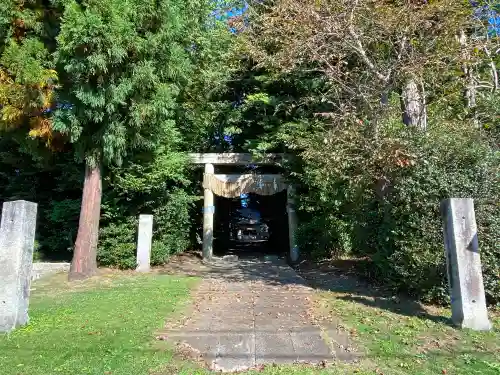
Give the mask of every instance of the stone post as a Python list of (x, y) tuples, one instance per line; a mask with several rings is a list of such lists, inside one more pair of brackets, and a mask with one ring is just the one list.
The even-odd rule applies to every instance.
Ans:
[(153, 215), (140, 215), (139, 218), (138, 236), (137, 245), (137, 266), (136, 271), (141, 272), (150, 272), (150, 262), (152, 241), (153, 225)]
[[(213, 255), (214, 215), (215, 211), (214, 200), (214, 193), (209, 189), (204, 188), (204, 198), (203, 221), (203, 248), (202, 252), (204, 260), (211, 260)], [(213, 174), (215, 170), (213, 164), (205, 164), (205, 174)]]
[(300, 254), (296, 239), (297, 221), (296, 213), (295, 208), (295, 195), (294, 189), (292, 185), (288, 185), (287, 192), (287, 208), (288, 218), (289, 236), (290, 258), (290, 262), (294, 263), (298, 261)]
[(0, 227), (0, 332), (8, 332), (17, 327), (27, 324), (29, 320), (28, 311), (34, 245), (36, 226), (37, 203), (21, 201), (4, 202)]
[(450, 198), (442, 202), (442, 212), (444, 223), (444, 237), (450, 293), (451, 297), (452, 319), (453, 323), (463, 328), (469, 328), (475, 330), (491, 330), (491, 324), (488, 319), (478, 242), (473, 199)]

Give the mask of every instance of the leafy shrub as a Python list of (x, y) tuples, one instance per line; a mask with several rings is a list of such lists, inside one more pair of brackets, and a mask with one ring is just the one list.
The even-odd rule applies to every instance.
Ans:
[(159, 265), (164, 263), (170, 255), (179, 253), (184, 251), (189, 247), (190, 243), (191, 212), (193, 207), (194, 198), (185, 191), (181, 189), (174, 189), (168, 196), (165, 204), (161, 205), (154, 209), (153, 214), (155, 219), (154, 232), (155, 241), (153, 242), (151, 259), (152, 265)]
[[(175, 189), (166, 195), (164, 200), (156, 202), (157, 207), (150, 208), (153, 215), (153, 239), (151, 253), (151, 265), (163, 265), (171, 255), (184, 251), (189, 247), (190, 209), (192, 205), (193, 198), (182, 189)], [(131, 269), (136, 267), (136, 251), (138, 220), (138, 215), (125, 217), (120, 223), (112, 221), (101, 226), (98, 250), (98, 261), (101, 266), (109, 266), (124, 269)], [(146, 210), (140, 213), (149, 213)]]
[(405, 292), (428, 301), (446, 301), (448, 297), (440, 204), (443, 199), (454, 197), (471, 197), (475, 199), (476, 216), (487, 298), (492, 304), (500, 300), (500, 285), (498, 281), (500, 258), (500, 217), (498, 202), (500, 187), (498, 176), (499, 156), (478, 131), (466, 125), (454, 124), (434, 124), (426, 134), (417, 134), (408, 129), (387, 123), (381, 130), (383, 134), (379, 142), (373, 141), (363, 127), (350, 124), (330, 131), (323, 141), (315, 142), (315, 148), (303, 152), (304, 166), (303, 182), (310, 187), (301, 200), (305, 221), (300, 229), (302, 247), (315, 249), (315, 257), (349, 254), (371, 257), (370, 275), (390, 285), (397, 291)]
[(162, 149), (154, 154), (140, 154), (134, 159), (119, 168), (111, 168), (107, 175), (103, 197), (98, 250), (98, 260), (100, 265), (124, 268), (136, 268), (136, 250), (138, 219), (140, 214), (153, 214), (153, 240), (151, 254), (151, 265), (163, 265), (171, 255), (186, 250), (190, 244), (191, 209), (195, 198), (190, 194), (189, 181), (186, 177), (187, 173), (187, 165), (184, 158), (181, 154)]
[(99, 239), (98, 254), (97, 258), (100, 265), (115, 267), (122, 269), (128, 269), (135, 268), (136, 264), (136, 241), (135, 241), (138, 222), (138, 218), (130, 217), (120, 223), (110, 223), (100, 229)]

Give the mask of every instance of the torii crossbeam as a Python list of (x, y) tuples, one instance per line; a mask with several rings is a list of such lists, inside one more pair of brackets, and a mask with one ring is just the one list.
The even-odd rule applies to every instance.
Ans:
[(278, 165), (286, 159), (286, 154), (267, 154), (261, 157), (255, 157), (248, 153), (206, 153), (204, 154), (189, 154), (192, 163), (203, 165), (205, 171), (203, 185), (204, 189), (203, 248), (203, 258), (210, 261), (213, 256), (214, 220), (215, 209), (214, 202), (214, 192), (222, 196), (231, 197), (240, 196), (238, 194), (252, 192), (264, 195), (269, 195), (287, 189), (287, 207), (289, 231), (289, 260), (293, 263), (297, 261), (299, 256), (299, 251), (296, 241), (295, 235), (297, 227), (293, 186), (286, 183), (281, 175), (271, 174), (252, 175), (242, 174), (237, 175), (215, 174), (214, 165)]

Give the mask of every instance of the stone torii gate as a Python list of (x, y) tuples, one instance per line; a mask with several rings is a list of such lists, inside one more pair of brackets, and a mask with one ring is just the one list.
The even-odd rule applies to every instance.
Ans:
[(254, 193), (262, 195), (271, 195), (287, 189), (287, 208), (289, 232), (289, 260), (293, 263), (298, 260), (299, 252), (295, 237), (297, 226), (293, 186), (286, 183), (280, 174), (215, 174), (215, 165), (275, 165), (286, 156), (282, 154), (269, 154), (262, 158), (254, 159), (251, 154), (243, 153), (206, 153), (204, 154), (190, 154), (191, 162), (195, 164), (204, 165), (203, 185), (204, 189), (203, 230), (203, 256), (204, 260), (210, 260), (213, 255), (214, 219), (215, 210), (214, 201), (214, 194), (228, 198), (235, 198), (244, 193)]

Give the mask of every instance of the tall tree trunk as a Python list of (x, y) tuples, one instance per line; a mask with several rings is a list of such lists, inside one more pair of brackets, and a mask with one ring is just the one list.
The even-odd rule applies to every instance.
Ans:
[(92, 276), (97, 272), (96, 252), (98, 236), (102, 190), (101, 171), (100, 165), (92, 166), (86, 164), (85, 171), (85, 176), (78, 231), (69, 276), (69, 280), (84, 279)]
[(425, 132), (427, 125), (427, 115), (425, 99), (423, 92), (421, 92), (415, 79), (409, 79), (402, 89), (401, 101), (403, 116), (404, 125), (418, 127), (417, 128)]

